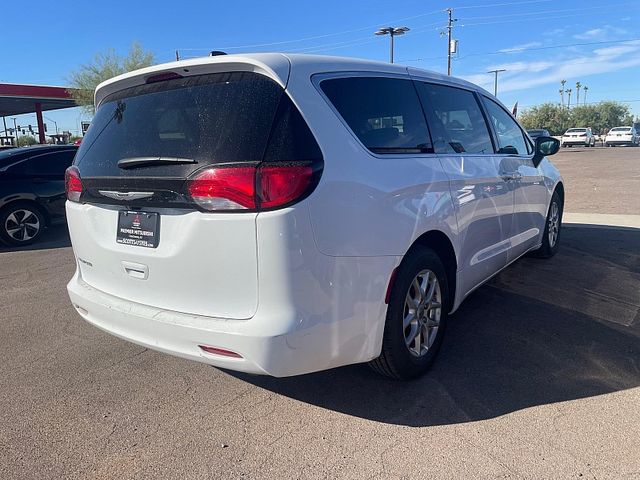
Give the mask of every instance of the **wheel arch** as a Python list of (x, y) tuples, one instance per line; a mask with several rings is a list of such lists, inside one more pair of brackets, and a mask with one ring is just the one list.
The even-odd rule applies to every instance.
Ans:
[(440, 230), (430, 230), (419, 236), (412, 244), (405, 254), (403, 258), (410, 252), (415, 249), (424, 247), (432, 249), (436, 253), (443, 263), (447, 277), (449, 293), (449, 311), (452, 309), (455, 302), (456, 292), (456, 274), (458, 265), (456, 253), (452, 241), (445, 233)]
[(565, 191), (564, 186), (562, 181), (559, 181), (556, 185), (554, 189), (553, 193), (557, 192), (562, 202), (562, 206), (564, 209), (565, 197)]

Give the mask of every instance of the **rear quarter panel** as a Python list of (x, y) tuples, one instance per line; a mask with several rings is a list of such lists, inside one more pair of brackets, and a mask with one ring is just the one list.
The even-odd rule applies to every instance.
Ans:
[(410, 155), (375, 155), (366, 150), (311, 81), (314, 71), (294, 68), (291, 73), (287, 89), (293, 100), (298, 106), (321, 146), (325, 162), (322, 178), (316, 190), (307, 200), (315, 239), (318, 248), (323, 254), (333, 256), (400, 256), (405, 254), (415, 239), (427, 231), (436, 229), (444, 232), (453, 242), (456, 250), (457, 224), (449, 187), (449, 180), (437, 156), (432, 154)]

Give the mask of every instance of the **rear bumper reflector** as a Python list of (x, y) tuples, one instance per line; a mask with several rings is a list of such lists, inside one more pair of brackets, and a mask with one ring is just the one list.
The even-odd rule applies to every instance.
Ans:
[(244, 358), (240, 355), (232, 351), (216, 347), (207, 346), (203, 345), (199, 345), (199, 348), (206, 353), (227, 357), (234, 358), (240, 358), (238, 359)]

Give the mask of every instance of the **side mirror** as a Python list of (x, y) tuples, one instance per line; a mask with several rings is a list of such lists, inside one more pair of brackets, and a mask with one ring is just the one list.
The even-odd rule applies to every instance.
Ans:
[(533, 162), (535, 167), (536, 167), (541, 163), (545, 156), (555, 155), (560, 149), (560, 141), (554, 138), (550, 137), (538, 137), (535, 141), (535, 150), (533, 158)]

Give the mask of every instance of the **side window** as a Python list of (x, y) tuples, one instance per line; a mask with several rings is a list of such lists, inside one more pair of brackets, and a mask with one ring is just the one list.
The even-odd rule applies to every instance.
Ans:
[(28, 159), (15, 165), (8, 170), (14, 174), (36, 176), (43, 176), (64, 178), (64, 172), (72, 163), (75, 154), (75, 150), (69, 150), (67, 151), (57, 152), (39, 155)]
[(531, 145), (526, 139), (522, 130), (514, 119), (499, 105), (491, 99), (485, 97), (484, 100), (491, 123), (492, 122), (498, 141), (498, 153), (516, 153), (520, 155), (524, 155), (533, 153)]
[(351, 77), (323, 80), (320, 85), (322, 90), (361, 142), (371, 151), (377, 153), (432, 153), (433, 149), (423, 112), (412, 80), (378, 77)]
[(430, 125), (436, 153), (459, 153), (490, 154), (494, 152), (490, 134), (484, 119), (482, 112), (474, 94), (469, 91), (453, 87), (422, 82), (415, 82)]

